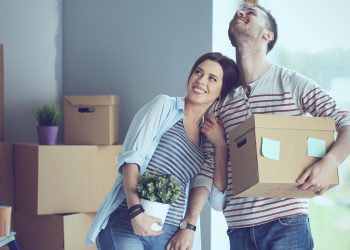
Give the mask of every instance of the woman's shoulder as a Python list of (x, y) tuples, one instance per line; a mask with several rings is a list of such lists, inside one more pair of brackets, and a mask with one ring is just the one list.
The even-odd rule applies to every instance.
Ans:
[(151, 102), (152, 103), (155, 105), (171, 105), (171, 106), (175, 104), (180, 100), (184, 98), (178, 97), (174, 97), (163, 94), (160, 94), (153, 98)]

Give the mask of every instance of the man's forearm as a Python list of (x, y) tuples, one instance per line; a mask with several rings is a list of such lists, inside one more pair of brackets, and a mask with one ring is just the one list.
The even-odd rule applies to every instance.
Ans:
[(348, 157), (348, 156), (350, 152), (350, 126), (344, 126), (339, 129), (337, 138), (330, 150), (326, 156), (327, 157), (332, 157), (337, 166)]
[(190, 223), (192, 224), (196, 224), (197, 219), (201, 212), (208, 198), (209, 192), (205, 187), (199, 186), (201, 187), (196, 187), (191, 189), (189, 198), (189, 202), (185, 216), (185, 220)]

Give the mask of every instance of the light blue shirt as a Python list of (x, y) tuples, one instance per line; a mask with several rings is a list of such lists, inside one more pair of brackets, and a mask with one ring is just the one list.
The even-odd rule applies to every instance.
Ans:
[[(182, 97), (171, 97), (164, 95), (159, 95), (139, 110), (133, 119), (124, 141), (121, 155), (119, 156), (117, 165), (119, 173), (113, 186), (111, 191), (107, 195), (99, 209), (87, 235), (86, 243), (91, 246), (95, 241), (100, 231), (105, 228), (109, 220), (109, 216), (113, 213), (124, 200), (125, 196), (123, 188), (123, 178), (121, 174), (121, 166), (125, 163), (134, 163), (138, 165), (140, 169), (140, 174), (144, 173), (153, 154), (156, 149), (163, 134), (177, 122), (184, 117), (184, 103), (185, 99)], [(209, 191), (215, 195), (215, 200), (216, 206), (223, 206), (224, 202), (224, 193), (219, 192), (213, 185)]]

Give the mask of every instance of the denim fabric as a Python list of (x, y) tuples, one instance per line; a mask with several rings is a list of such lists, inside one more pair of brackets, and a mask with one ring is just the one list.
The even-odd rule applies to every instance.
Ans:
[(230, 241), (230, 250), (255, 250), (253, 249), (262, 250), (306, 250), (313, 249), (313, 241), (311, 233), (308, 215), (300, 215), (298, 216), (281, 218), (268, 223), (252, 227), (228, 229), (227, 233)]
[(170, 239), (176, 232), (178, 228), (174, 226), (166, 224), (163, 227), (164, 233), (159, 236), (138, 236), (134, 234), (130, 219), (128, 218), (128, 214), (126, 209), (120, 209), (116, 210), (110, 217), (109, 223), (107, 224), (106, 228), (99, 233), (96, 243), (99, 250), (164, 250), (167, 244)]

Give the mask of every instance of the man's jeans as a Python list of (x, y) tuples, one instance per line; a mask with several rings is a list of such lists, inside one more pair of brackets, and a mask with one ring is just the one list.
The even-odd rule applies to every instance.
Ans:
[(117, 209), (110, 217), (109, 221), (105, 229), (100, 232), (97, 239), (97, 246), (99, 250), (164, 250), (168, 242), (171, 238), (176, 232), (178, 228), (174, 226), (166, 224), (163, 225), (163, 233), (159, 236), (139, 236), (134, 234), (130, 220), (126, 209)]
[(230, 241), (230, 250), (255, 250), (253, 249), (262, 250), (306, 250), (313, 249), (313, 241), (310, 228), (309, 219), (307, 215), (300, 215), (292, 217), (281, 218), (268, 223), (256, 226), (244, 228), (238, 228), (228, 229), (227, 233)]

